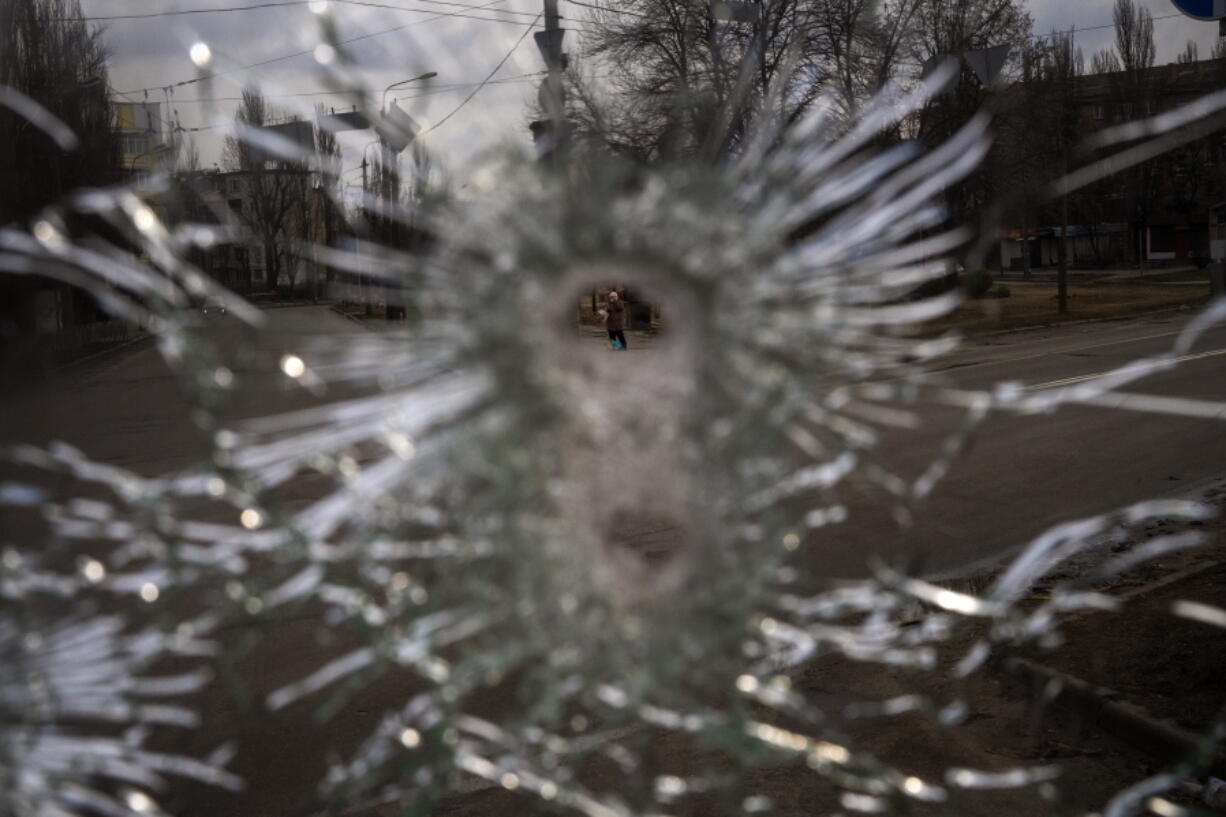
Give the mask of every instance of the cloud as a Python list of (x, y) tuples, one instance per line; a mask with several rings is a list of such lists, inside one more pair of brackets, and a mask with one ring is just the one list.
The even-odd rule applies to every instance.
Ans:
[[(227, 13), (113, 21), (106, 24), (112, 86), (121, 91), (136, 91), (132, 98), (167, 102), (183, 128), (211, 128), (195, 134), (206, 166), (219, 160), (224, 128), (232, 119), (243, 85), (254, 82), (279, 106), (308, 114), (316, 103), (341, 109), (347, 103), (343, 95), (311, 94), (324, 88), (322, 71), (309, 53), (278, 60), (296, 52), (309, 52), (319, 41), (318, 21), (304, 5)], [(366, 84), (378, 94), (389, 84), (432, 70), (439, 75), (429, 86), (394, 89), (390, 95), (428, 128), (460, 105), (530, 27), (539, 8), (535, 0), (506, 0), (497, 7), (521, 13), (516, 15), (471, 12), (487, 21), (438, 14), (456, 10), (453, 4), (425, 14), (334, 4), (340, 39), (362, 38), (345, 46), (352, 55)], [(491, 83), (426, 140), (446, 162), (461, 163), (467, 157), (507, 138), (526, 145), (525, 105), (535, 98), (535, 84), (520, 77), (543, 69), (530, 35), (522, 42)], [(200, 74), (187, 57), (190, 46), (199, 40), (209, 44), (215, 55), (214, 80), (173, 87)], [(156, 6), (118, 6), (105, 0), (82, 0), (86, 16), (147, 12)], [(360, 162), (361, 135), (346, 137), (346, 166)], [(191, 0), (191, 9), (219, 0)]]
[[(111, 85), (120, 90), (149, 88), (149, 99), (169, 102), (183, 128), (213, 127), (197, 136), (206, 165), (218, 160), (224, 126), (232, 120), (241, 86), (254, 80), (279, 105), (307, 114), (317, 102), (328, 107), (344, 107), (345, 99), (337, 95), (293, 96), (321, 90), (321, 73), (308, 53), (247, 69), (241, 68), (314, 48), (318, 40), (317, 20), (304, 5), (237, 12), (118, 21), (107, 24), (105, 35), (111, 54)], [(405, 87), (391, 92), (404, 108), (429, 128), (457, 107), (513, 46), (528, 25), (540, 10), (539, 0), (506, 0), (486, 10), (467, 12), (450, 5), (429, 6), (418, 0), (387, 0), (437, 11), (425, 13), (333, 4), (342, 39), (363, 38), (348, 45), (367, 83), (377, 93), (391, 83), (431, 70), (440, 74), (428, 88)], [(527, 145), (526, 112), (535, 98), (536, 80), (523, 77), (544, 67), (529, 35), (494, 79), (499, 81), (489, 85), (426, 140), (443, 159), (456, 166), (493, 145), (508, 141)], [(1096, 50), (1113, 46), (1112, 0), (1089, 0), (1074, 4), (1061, 0), (1030, 0), (1036, 35), (1076, 27), (1076, 42), (1088, 59)], [(1217, 36), (1217, 24), (1179, 16), (1168, 0), (1141, 0), (1154, 13), (1158, 64), (1172, 62), (1190, 38), (1198, 43), (1202, 57), (1210, 53)], [(183, 0), (177, 5), (138, 4), (135, 0), (81, 0), (85, 15), (106, 15), (232, 4), (232, 0)], [(214, 70), (233, 70), (207, 85), (200, 83), (162, 90), (198, 75), (186, 52), (196, 41), (208, 42), (218, 56)], [(357, 166), (366, 135), (346, 136), (346, 167)], [(437, 16), (448, 11), (505, 21)], [(568, 40), (573, 51), (577, 43), (577, 31)], [(476, 7), (484, 0), (462, 0)], [(200, 98), (222, 100), (203, 105)], [(496, 14), (498, 8), (519, 14)]]
[[(1076, 42), (1088, 59), (1097, 50), (1114, 47), (1114, 31), (1111, 27), (1114, 0), (1088, 0), (1074, 4), (1061, 0), (1031, 0), (1029, 5), (1034, 21), (1035, 34), (1047, 34), (1053, 29), (1063, 31), (1076, 27)], [(1154, 28), (1157, 64), (1172, 63), (1190, 39), (1198, 43), (1201, 58), (1208, 57), (1217, 39), (1218, 25), (1214, 22), (1199, 21), (1180, 14), (1169, 0), (1140, 0), (1140, 4), (1149, 9), (1155, 19)]]

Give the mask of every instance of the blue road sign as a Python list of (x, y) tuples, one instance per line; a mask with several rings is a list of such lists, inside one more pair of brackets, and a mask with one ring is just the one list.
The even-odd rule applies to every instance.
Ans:
[(1216, 20), (1226, 18), (1226, 0), (1172, 0), (1173, 5), (1182, 13), (1195, 19), (1208, 20)]

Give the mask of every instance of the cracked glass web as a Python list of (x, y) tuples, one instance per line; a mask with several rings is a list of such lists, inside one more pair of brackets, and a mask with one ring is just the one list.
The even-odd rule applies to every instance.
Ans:
[[(6, 812), (22, 815), (155, 814), (185, 801), (172, 777), (248, 794), (269, 784), (228, 769), (254, 728), (222, 735), (208, 725), (221, 700), (245, 699), (249, 719), (304, 740), (296, 722), (345, 736), (319, 746), (318, 804), (346, 813), (465, 813), (456, 798), (477, 796), (476, 812), (578, 812), (588, 815), (793, 813), (809, 804), (833, 811), (978, 813), (984, 792), (1019, 789), (1042, 805), (1067, 786), (1058, 763), (917, 773), (878, 748), (871, 725), (896, 721), (933, 743), (954, 742), (971, 714), (984, 668), (1021, 645), (1055, 643), (1065, 620), (1083, 610), (1120, 607), (1087, 577), (1056, 584), (1035, 604), (1033, 587), (1073, 558), (1090, 559), (1092, 579), (1206, 539), (1192, 529), (1156, 538), (1120, 556), (1101, 543), (1154, 518), (1204, 520), (1207, 505), (1162, 499), (1055, 526), (1029, 543), (989, 582), (971, 586), (919, 579), (915, 560), (871, 559), (857, 572), (822, 564), (825, 531), (849, 523), (848, 490), (869, 491), (903, 530), (988, 417), (1050, 413), (1070, 404), (1185, 415), (1226, 406), (1126, 393), (1128, 383), (1172, 366), (1226, 311), (1220, 300), (1191, 322), (1168, 352), (1068, 386), (1034, 392), (1009, 383), (958, 390), (928, 366), (957, 346), (954, 335), (920, 340), (896, 330), (949, 312), (957, 294), (905, 301), (969, 236), (943, 228), (939, 193), (975, 168), (989, 146), (989, 118), (979, 115), (942, 145), (876, 149), (873, 136), (929, 98), (941, 75), (904, 96), (878, 100), (849, 128), (816, 114), (783, 131), (765, 123), (731, 163), (631, 171), (612, 162), (556, 171), (514, 155), (474, 172), (475, 196), (414, 208), (376, 203), (436, 234), (438, 245), (414, 254), (380, 246), (298, 248), (388, 294), (405, 289), (413, 312), (404, 328), (260, 339), (266, 316), (195, 269), (192, 249), (227, 240), (221, 226), (172, 220), (132, 188), (81, 191), (47, 209), (29, 228), (0, 227), (0, 267), (12, 275), (42, 274), (87, 290), (114, 314), (147, 327), (182, 386), (187, 421), (207, 434), (208, 453), (192, 466), (153, 476), (94, 458), (65, 443), (10, 445), (0, 498), (12, 523), (0, 568), (0, 784)], [(666, 304), (668, 329), (648, 352), (615, 357), (577, 340), (568, 314), (579, 294), (614, 281), (640, 288)], [(895, 473), (879, 454), (934, 406), (959, 416), (938, 451), (914, 474)], [(256, 351), (235, 363), (207, 338), (196, 303), (223, 298), (231, 321)], [(1118, 815), (1175, 787), (1178, 776), (1162, 772), (1121, 793), (1106, 811)], [(361, 81), (324, 15), (324, 81)], [(102, 216), (120, 237), (76, 236), (66, 225), (82, 212)], [(243, 411), (246, 394), (275, 391), (285, 407), (256, 417)], [(316, 159), (251, 128), (238, 136), (309, 163)], [(6, 90), (5, 103), (54, 133), (56, 121)], [(904, 688), (862, 684), (879, 666), (900, 671)], [(1177, 612), (1221, 625), (1223, 611), (1189, 604)], [(1187, 116), (1207, 117), (1225, 103), (1210, 97)], [(286, 662), (253, 682), (254, 664)]]

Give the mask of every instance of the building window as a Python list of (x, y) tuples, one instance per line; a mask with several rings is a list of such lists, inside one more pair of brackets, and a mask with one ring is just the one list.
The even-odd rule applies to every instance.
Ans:
[(150, 148), (148, 134), (144, 133), (125, 133), (123, 136), (123, 152), (130, 155), (135, 155), (148, 152)]
[(234, 196), (241, 195), (241, 180), (235, 177), (231, 177), (227, 179), (227, 191), (229, 195)]
[(233, 198), (228, 200), (228, 205), (232, 212), (242, 215), (242, 198)]
[(1106, 104), (1096, 104), (1095, 107), (1095, 120), (1101, 121), (1106, 119)]

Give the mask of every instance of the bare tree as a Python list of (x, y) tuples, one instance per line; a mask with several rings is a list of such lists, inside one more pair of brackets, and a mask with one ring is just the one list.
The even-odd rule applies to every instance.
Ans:
[(1132, 0), (1116, 0), (1113, 12), (1113, 18), (1115, 29), (1116, 47), (1123, 70), (1133, 73), (1143, 71), (1153, 66), (1155, 60), (1156, 52), (1153, 36), (1153, 19), (1149, 9), (1138, 5)]
[[(301, 177), (305, 175), (304, 169), (294, 163), (269, 158), (264, 151), (241, 133), (237, 136), (227, 137), (223, 149), (223, 163), (229, 170), (242, 172), (246, 193), (245, 219), (263, 248), (266, 270), (273, 287), (278, 285), (283, 262), (287, 257), (287, 238), (290, 225), (289, 215), (294, 207), (301, 204)], [(261, 128), (271, 123), (277, 113), (255, 89), (247, 88), (243, 92), (241, 105), (236, 115), (236, 123), (246, 128)]]
[[(998, 151), (1003, 169), (1001, 176), (1010, 180), (1007, 198), (1011, 215), (1021, 221), (1024, 246), (1022, 261), (1027, 278), (1030, 271), (1029, 228), (1038, 216), (1049, 224), (1055, 221), (1064, 225), (1067, 234), (1068, 204), (1067, 196), (1052, 202), (1047, 192), (1050, 183), (1068, 170), (1080, 130), (1080, 108), (1077, 97), (1077, 78), (1084, 72), (1084, 59), (1079, 49), (1074, 47), (1072, 32), (1053, 32), (1046, 36), (1034, 38), (1021, 49), (1019, 82), (1013, 85), (1002, 95), (1006, 101), (997, 116), (999, 124)], [(1065, 309), (1067, 260), (1063, 239), (1059, 251), (1060, 309)]]
[(1226, 38), (1219, 38), (1215, 41), (1211, 55), (1211, 59), (1219, 59), (1226, 58)]
[(1005, 44), (1022, 45), (1028, 40), (1033, 21), (1021, 0), (923, 0), (915, 17), (917, 55), (922, 59), (946, 56), (954, 56), (973, 50)]
[(587, 137), (643, 162), (677, 155), (717, 155), (733, 149), (769, 97), (783, 122), (794, 120), (814, 102), (827, 75), (828, 39), (820, 20), (821, 3), (798, 0), (770, 0), (756, 5), (758, 19), (744, 22), (714, 20), (710, 0), (631, 0), (600, 5), (589, 19), (591, 45), (588, 54), (573, 62), (611, 67), (603, 88), (573, 67), (570, 74), (573, 116), (581, 139)]
[(1189, 38), (1186, 44), (1184, 51), (1177, 56), (1176, 62), (1180, 64), (1189, 64), (1197, 62), (1199, 59), (1197, 43)]
[(99, 30), (80, 21), (82, 13), (78, 0), (4, 0), (0, 5), (0, 83), (27, 95), (71, 128), (79, 144), (72, 150), (61, 149), (49, 136), (5, 106), (0, 106), (0, 195), (0, 224), (27, 217), (75, 186), (106, 184), (118, 178), (119, 156), (104, 47)]
[[(1076, 100), (1076, 80), (1084, 71), (1084, 62), (1080, 50), (1075, 48), (1072, 34), (1058, 34), (1053, 31), (1040, 62), (1039, 81), (1040, 92), (1045, 101), (1043, 116), (1043, 127), (1051, 141), (1051, 151), (1058, 174), (1065, 175), (1069, 172), (1073, 150), (1080, 136), (1080, 107)], [(1057, 248), (1058, 259), (1057, 292), (1058, 312), (1063, 313), (1068, 311), (1067, 277), (1069, 261), (1069, 194), (1065, 193), (1055, 204), (1061, 226), (1061, 232)]]
[[(912, 63), (922, 64), (934, 59), (950, 58), (959, 59), (968, 52), (1005, 45), (1011, 45), (1013, 56), (1006, 70), (1015, 73), (1020, 67), (1019, 55), (1031, 37), (1032, 21), (1022, 0), (923, 0), (914, 18), (915, 36), (911, 43)], [(981, 80), (964, 60), (949, 92), (935, 97), (923, 109), (912, 126), (912, 134), (927, 144), (937, 144), (946, 140), (980, 111), (998, 106), (1001, 101), (998, 91)], [(1002, 198), (1004, 181), (1010, 175), (1000, 167), (1005, 157), (997, 146), (979, 169), (946, 193), (952, 219), (959, 222), (982, 217)], [(997, 128), (1010, 127), (1006, 122)]]
[[(281, 180), (284, 186), (289, 207), (283, 217), (285, 221), (282, 243), (282, 260), (287, 295), (293, 296), (297, 292), (300, 276), (306, 263), (300, 248), (313, 240), (313, 214), (316, 210), (314, 200), (315, 196), (311, 174), (305, 166), (297, 163), (289, 163), (281, 169)], [(276, 283), (280, 290), (280, 278)]]
[(1094, 53), (1091, 59), (1089, 73), (1094, 75), (1118, 72), (1123, 70), (1119, 60), (1114, 51), (1109, 48), (1104, 48)]
[[(70, 150), (59, 146), (49, 135), (6, 106), (0, 104), (0, 225), (27, 220), (75, 187), (105, 185), (119, 180), (119, 150), (104, 47), (99, 30), (82, 21), (79, 0), (1, 0), (0, 5), (0, 87), (8, 86), (34, 100), (70, 128), (77, 142)], [(89, 320), (100, 315), (90, 297), (65, 285), (51, 285), (42, 279), (8, 276), (0, 290), (0, 334), (33, 332), (37, 323), (35, 301), (45, 293), (53, 293), (61, 327)]]
[[(316, 175), (312, 213), (312, 219), (322, 233), (319, 238), (325, 246), (333, 246), (340, 228), (341, 192), (340, 188), (341, 152), (335, 132), (318, 125), (325, 120), (326, 114), (323, 105), (317, 105), (315, 110), (314, 149), (314, 168)], [(317, 268), (313, 277), (312, 295), (316, 300), (320, 295), (323, 282)]]
[(434, 160), (430, 153), (421, 141), (414, 141), (410, 148), (412, 172), (411, 183), (407, 191), (407, 197), (411, 204), (418, 205), (429, 198), (440, 186), (440, 173), (442, 169)]
[(890, 82), (898, 78), (900, 58), (911, 43), (913, 21), (923, 6), (924, 0), (824, 0), (818, 3), (820, 24), (824, 30), (829, 47), (832, 69), (827, 84), (827, 89), (847, 120), (854, 120), (861, 106), (877, 94)]
[[(1120, 112), (1125, 119), (1142, 116), (1148, 113), (1152, 97), (1147, 83), (1149, 69), (1154, 65), (1156, 50), (1153, 37), (1153, 22), (1151, 13), (1131, 0), (1116, 0), (1113, 15), (1115, 26), (1116, 49), (1119, 55), (1123, 76), (1115, 83)], [(1139, 266), (1144, 267), (1147, 259), (1146, 244), (1148, 232), (1147, 220), (1151, 209), (1154, 190), (1153, 174), (1155, 169), (1153, 162), (1146, 162), (1130, 169), (1126, 175), (1127, 197), (1129, 204), (1129, 220), (1132, 224), (1133, 244)]]
[(183, 140), (179, 143), (181, 146), (178, 153), (178, 166), (180, 170), (192, 173), (200, 171), (201, 167), (201, 161), (198, 146), (195, 140), (194, 136), (189, 135), (186, 140)]

